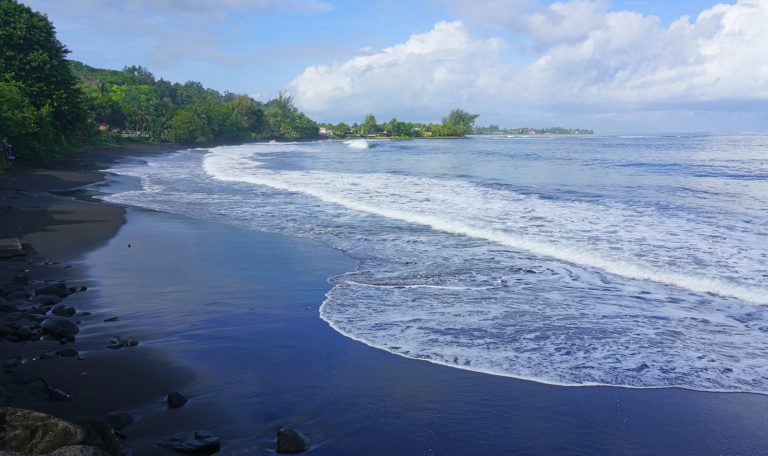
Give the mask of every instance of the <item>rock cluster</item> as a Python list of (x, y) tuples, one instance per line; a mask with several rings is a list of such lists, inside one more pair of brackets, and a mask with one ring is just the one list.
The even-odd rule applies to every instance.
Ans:
[(9, 407), (0, 407), (0, 422), (4, 423), (0, 430), (0, 448), (4, 449), (2, 455), (16, 456), (37, 455), (60, 456), (107, 456), (119, 454), (120, 449), (119, 444), (113, 432), (105, 422), (91, 421), (78, 425), (49, 415), (34, 411)]

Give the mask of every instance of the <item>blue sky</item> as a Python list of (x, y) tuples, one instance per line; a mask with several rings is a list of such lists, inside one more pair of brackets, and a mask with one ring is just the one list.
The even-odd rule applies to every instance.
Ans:
[(245, 93), (264, 100), (285, 89), (294, 95), (298, 106), (319, 121), (355, 121), (372, 111), (381, 119), (397, 118), (415, 121), (437, 121), (455, 106), (481, 114), (479, 124), (588, 127), (601, 131), (767, 131), (768, 118), (768, 0), (743, 0), (720, 3), (702, 0), (564, 0), (557, 2), (534, 0), (381, 0), (369, 2), (322, 0), (29, 0), (25, 4), (48, 15), (57, 28), (59, 38), (72, 52), (71, 57), (93, 66), (118, 69), (131, 64), (146, 65), (156, 76), (179, 82), (195, 80), (221, 91)]

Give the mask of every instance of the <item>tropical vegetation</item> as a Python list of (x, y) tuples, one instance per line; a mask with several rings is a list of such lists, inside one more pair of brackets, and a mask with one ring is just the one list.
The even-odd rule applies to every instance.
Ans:
[(375, 116), (371, 114), (366, 115), (362, 122), (349, 125), (343, 122), (335, 124), (324, 123), (319, 125), (323, 134), (334, 138), (365, 137), (412, 138), (429, 138), (462, 137), (471, 132), (478, 115), (468, 113), (460, 109), (454, 109), (439, 124), (433, 123), (405, 122), (394, 118), (387, 122), (378, 123)]

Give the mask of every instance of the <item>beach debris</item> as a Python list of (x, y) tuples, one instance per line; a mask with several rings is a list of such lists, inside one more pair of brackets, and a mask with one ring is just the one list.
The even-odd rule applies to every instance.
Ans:
[(76, 313), (76, 309), (72, 306), (61, 304), (54, 307), (51, 311), (52, 314), (59, 316), (71, 316)]
[(43, 321), (41, 326), (43, 333), (58, 339), (74, 340), (74, 336), (79, 332), (79, 327), (73, 322), (67, 319), (59, 317), (53, 317)]
[(69, 287), (68, 290), (70, 293), (74, 293), (83, 292), (87, 290), (88, 289), (87, 286), (71, 286), (73, 287)]
[(113, 317), (110, 317), (103, 320), (105, 322), (114, 322), (119, 320), (119, 317), (117, 316)]
[(219, 451), (221, 444), (220, 438), (210, 431), (206, 430), (194, 430), (196, 431), (183, 432), (172, 435), (161, 440), (158, 445), (178, 452), (200, 454), (212, 454)]
[(179, 392), (172, 392), (167, 395), (166, 402), (169, 409), (173, 409), (178, 408), (182, 406), (189, 400)]
[(67, 297), (70, 293), (69, 289), (65, 282), (58, 282), (52, 284), (46, 285), (37, 289), (35, 292), (36, 295), (55, 295), (61, 298)]
[(124, 337), (116, 337), (111, 339), (110, 338), (110, 342), (107, 348), (112, 349), (116, 349), (134, 347), (140, 343), (135, 339)]
[(85, 432), (77, 425), (40, 412), (10, 407), (0, 407), (0, 420), (3, 424), (3, 430), (0, 434), (0, 449), (31, 454), (45, 454), (53, 452), (60, 448), (80, 444), (85, 437)]
[(60, 389), (52, 387), (41, 377), (38, 377), (24, 383), (31, 383), (39, 381), (43, 384), (46, 389), (48, 394), (49, 400), (58, 402), (65, 401), (70, 401), (73, 397), (69, 394)]
[(303, 452), (310, 448), (310, 440), (302, 433), (300, 431), (289, 428), (280, 428), (277, 433), (277, 444), (276, 451), (279, 453), (286, 453), (291, 454)]
[(104, 420), (111, 426), (113, 430), (117, 431), (131, 424), (134, 420), (132, 415), (126, 412), (112, 412), (105, 415)]
[(75, 357), (79, 355), (78, 351), (72, 348), (66, 348), (68, 349), (63, 349), (56, 352), (57, 355), (63, 357)]

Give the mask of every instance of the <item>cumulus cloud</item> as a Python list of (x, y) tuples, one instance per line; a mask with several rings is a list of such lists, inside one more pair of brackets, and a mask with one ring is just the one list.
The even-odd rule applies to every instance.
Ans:
[(321, 111), (334, 108), (337, 112), (384, 111), (394, 103), (403, 111), (415, 110), (421, 112), (426, 108), (436, 107), (443, 109), (457, 102), (471, 99), (493, 69), (487, 62), (497, 62), (504, 43), (498, 38), (474, 39), (461, 22), (438, 22), (431, 31), (411, 36), (406, 42), (375, 52), (355, 57), (340, 64), (311, 66), (289, 84), (289, 90), (294, 94), (299, 105), (309, 111)]
[(288, 85), (300, 106), (310, 112), (386, 110), (405, 105), (439, 112), (448, 106), (473, 105), (499, 111), (516, 107), (545, 107), (569, 109), (579, 106), (585, 112), (609, 112), (644, 109), (708, 109), (719, 104), (728, 105), (747, 101), (765, 106), (768, 96), (768, 0), (741, 0), (734, 4), (718, 4), (700, 13), (696, 18), (683, 17), (665, 26), (658, 17), (625, 11), (609, 11), (605, 2), (579, 0), (553, 3), (543, 8), (529, 1), (515, 0), (518, 6), (531, 8), (526, 13), (517, 10), (510, 14), (509, 2), (491, 0), (479, 8), (475, 2), (470, 24), (479, 19), (478, 14), (493, 16), (498, 26), (529, 37), (536, 46), (528, 48), (530, 60), (523, 65), (511, 65), (503, 38), (476, 38), (461, 21), (438, 23), (432, 31), (412, 36), (405, 42), (380, 51), (335, 64), (308, 67)]

